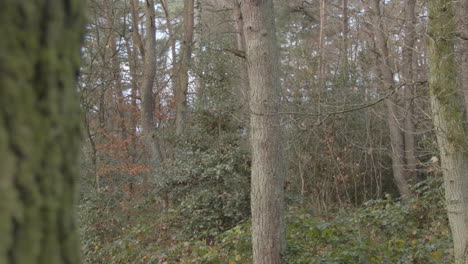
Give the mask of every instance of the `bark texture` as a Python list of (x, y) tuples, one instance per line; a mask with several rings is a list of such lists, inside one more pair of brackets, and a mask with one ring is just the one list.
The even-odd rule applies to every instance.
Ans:
[(342, 66), (345, 76), (345, 80), (347, 81), (349, 77), (348, 74), (349, 67), (348, 56), (348, 35), (349, 31), (348, 4), (348, 0), (342, 0), (342, 14), (343, 18), (342, 25), (342, 35), (343, 33), (342, 42), (342, 61), (343, 65)]
[(444, 179), (448, 216), (454, 244), (455, 264), (468, 264), (467, 242), (468, 232), (467, 224), (468, 208), (468, 150), (462, 114), (463, 110), (458, 93), (456, 81), (457, 74), (454, 55), (454, 47), (455, 31), (453, 1), (449, 0), (429, 0), (428, 5), (429, 22), (428, 35), (428, 50), (430, 59), (429, 68), (430, 73), (429, 84), (434, 127), (441, 155), (441, 166)]
[[(240, 57), (236, 57), (239, 65), (238, 75), (235, 77), (239, 78), (234, 82), (233, 86), (235, 93), (238, 94), (238, 99), (240, 103), (240, 108), (243, 112), (248, 113), (249, 92), (249, 88), (247, 68), (247, 63), (245, 58)], [(232, 7), (232, 15), (234, 22), (234, 28), (236, 32), (236, 50), (240, 52), (245, 54), (245, 39), (243, 30), (244, 24), (243, 18), (241, 10), (241, 5), (239, 0), (230, 0)], [(243, 120), (242, 125), (245, 123), (246, 134), (249, 134), (248, 122), (247, 120), (249, 116), (243, 114), (242, 119)]]
[(244, 30), (250, 90), (251, 129), (252, 163), (252, 180), (251, 199), (252, 223), (253, 264), (278, 264), (283, 263), (285, 248), (284, 208), (283, 199), (284, 174), (282, 136), (279, 113), (280, 107), (279, 53), (277, 45), (273, 8), (273, 0), (247, 0), (242, 2), (241, 8), (244, 19)]
[(143, 81), (141, 90), (142, 126), (145, 142), (149, 149), (150, 159), (151, 163), (155, 168), (159, 168), (160, 162), (159, 149), (157, 143), (155, 116), (155, 102), (153, 90), (154, 83), (156, 72), (156, 38), (155, 13), (154, 0), (145, 0), (145, 13), (146, 17), (145, 20), (147, 31), (146, 36), (144, 57)]
[(321, 93), (325, 90), (324, 71), (325, 73), (324, 60), (324, 41), (325, 37), (324, 33), (326, 20), (326, 4), (327, 6), (326, 0), (320, 0), (320, 20), (319, 41), (319, 45), (318, 49), (319, 54), (318, 63), (318, 77), (317, 75), (318, 83), (318, 87), (317, 92), (319, 96), (319, 102), (321, 99)]
[(191, 60), (192, 52), (193, 41), (194, 27), (194, 0), (186, 0), (184, 4), (184, 40), (182, 44), (182, 49), (179, 66), (178, 73), (178, 84), (175, 91), (176, 111), (176, 135), (182, 135), (184, 130), (185, 122), (185, 117), (187, 105), (187, 94), (189, 78), (189, 65)]
[(458, 86), (460, 91), (460, 95), (463, 96), (464, 102), (463, 100), (465, 115), (465, 120), (468, 121), (468, 0), (458, 0), (454, 1), (456, 14), (455, 12), (456, 29), (458, 37), (456, 38), (455, 45), (455, 49), (456, 57), (458, 68)]
[(132, 29), (133, 27), (132, 33), (132, 37), (134, 44), (134, 48), (137, 47), (139, 51), (141, 56), (144, 57), (145, 53), (145, 48), (143, 42), (139, 33), (139, 25), (138, 27), (139, 21), (139, 0), (130, 0), (130, 8), (132, 20)]
[(204, 95), (201, 78), (201, 73), (196, 67), (199, 67), (201, 61), (199, 54), (202, 48), (203, 30), (203, 8), (201, 0), (195, 0), (194, 5), (194, 19), (193, 48), (195, 53), (196, 53), (193, 59), (193, 64), (194, 64), (196, 71), (194, 82), (194, 91), (196, 95), (196, 101), (199, 105), (203, 106), (203, 100), (199, 100), (204, 97)]
[(177, 58), (176, 43), (176, 39), (172, 26), (170, 14), (168, 5), (166, 0), (161, 0), (161, 3), (164, 11), (166, 23), (167, 30), (169, 35), (169, 41), (171, 49), (172, 67), (171, 72), (172, 70), (172, 78), (171, 76), (174, 92), (175, 95), (175, 89), (177, 89), (177, 82), (176, 80), (178, 75)]
[(0, 264), (43, 264), (80, 263), (78, 235), (76, 229), (74, 208), (75, 204), (75, 188), (78, 175), (77, 157), (79, 152), (80, 126), (79, 103), (75, 85), (80, 59), (80, 47), (84, 23), (84, 14), (81, 0), (58, 0), (16, 1), (0, 1), (0, 33), (2, 37), (0, 41)]
[(411, 183), (415, 183), (416, 177), (416, 171), (418, 162), (415, 156), (415, 133), (414, 110), (413, 98), (415, 97), (415, 88), (413, 74), (413, 52), (416, 36), (415, 28), (416, 22), (415, 10), (416, 0), (406, 0), (405, 7), (405, 36), (402, 54), (403, 58), (403, 77), (406, 84), (404, 92), (405, 111), (406, 111), (404, 119), (404, 140), (405, 162), (406, 163), (405, 170), (405, 177)]

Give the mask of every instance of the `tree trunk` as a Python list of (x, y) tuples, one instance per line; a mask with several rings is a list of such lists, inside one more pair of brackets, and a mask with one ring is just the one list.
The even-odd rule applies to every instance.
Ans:
[(160, 164), (159, 150), (158, 149), (156, 134), (155, 115), (155, 103), (153, 89), (156, 71), (156, 39), (155, 34), (156, 30), (155, 23), (155, 9), (153, 0), (145, 0), (145, 10), (146, 18), (145, 20), (147, 32), (146, 31), (145, 51), (143, 75), (143, 80), (141, 92), (142, 122), (142, 130), (146, 144), (149, 149), (150, 161), (153, 166), (157, 169)]
[(193, 39), (194, 27), (194, 0), (186, 0), (184, 4), (184, 40), (182, 44), (182, 48), (178, 72), (178, 84), (176, 88), (175, 94), (176, 110), (176, 135), (182, 135), (184, 130), (185, 124), (185, 117), (187, 105), (187, 93), (189, 77), (189, 66), (191, 58), (192, 52)]
[(170, 17), (169, 8), (166, 0), (161, 0), (161, 3), (165, 14), (166, 24), (169, 36), (169, 41), (171, 49), (172, 65), (171, 72), (172, 70), (172, 75), (171, 79), (174, 96), (175, 94), (176, 96), (179, 85), (178, 78), (179, 73), (177, 65), (176, 41), (172, 26)]
[(85, 22), (82, 1), (38, 1), (0, 1), (0, 33), (2, 37), (0, 44), (0, 229), (0, 264), (43, 264), (80, 263), (79, 243), (75, 220), (75, 189), (78, 176), (78, 159), (80, 135), (80, 120), (79, 99), (76, 92), (76, 79), (79, 68), (80, 56), (80, 46)]
[(246, 43), (246, 51), (250, 92), (251, 130), (252, 162), (252, 184), (251, 193), (253, 260), (253, 264), (282, 264), (285, 251), (284, 198), (284, 185), (283, 146), (279, 112), (280, 108), (279, 51), (277, 46), (276, 33), (273, 10), (273, 0), (247, 0), (242, 2), (241, 10), (244, 17), (244, 32)]
[(458, 85), (460, 93), (464, 100), (463, 100), (465, 115), (465, 120), (468, 121), (468, 39), (468, 0), (459, 0), (454, 2), (456, 6), (455, 7), (456, 12), (455, 17), (456, 21), (457, 33), (459, 35), (456, 39), (455, 44), (455, 50), (457, 63), (458, 79)]
[(131, 119), (132, 130), (131, 134), (132, 138), (131, 142), (132, 146), (132, 157), (134, 164), (139, 160), (137, 141), (138, 117), (139, 115), (143, 116), (143, 112), (139, 110), (137, 103), (137, 97), (139, 93), (141, 97), (142, 92), (139, 86), (139, 58), (138, 53), (144, 61), (145, 59), (145, 52), (143, 44), (139, 30), (139, 0), (130, 0), (130, 11), (132, 23), (132, 38), (133, 44), (131, 48), (127, 39), (126, 43), (127, 47), (127, 51), (129, 58), (129, 64), (131, 79), (131, 106), (132, 104)]
[[(248, 107), (249, 97), (249, 88), (247, 67), (247, 63), (245, 58), (237, 58), (239, 64), (238, 81), (235, 81), (234, 84), (235, 93), (238, 94), (238, 99), (240, 106), (241, 113), (248, 113), (249, 111)], [(236, 48), (237, 50), (245, 53), (245, 38), (243, 30), (244, 24), (243, 18), (241, 10), (241, 5), (239, 0), (230, 0), (232, 7), (232, 15), (234, 20), (234, 24), (236, 33)], [(248, 123), (247, 121), (248, 115), (242, 115), (241, 124), (245, 130), (246, 134), (245, 141), (241, 142), (248, 146), (248, 141), (247, 141), (249, 133)]]
[(345, 81), (346, 81), (345, 85), (347, 85), (347, 82), (349, 78), (349, 74), (348, 49), (348, 35), (349, 31), (348, 6), (348, 0), (342, 0), (342, 16), (343, 14), (342, 31), (343, 36), (342, 39), (342, 49), (343, 63), (342, 67), (345, 75)]
[(320, 103), (321, 93), (325, 90), (324, 83), (325, 85), (324, 78), (324, 59), (323, 61), (324, 53), (324, 30), (325, 24), (326, 14), (325, 14), (326, 0), (320, 0), (320, 20), (319, 41), (319, 49), (318, 70), (318, 77), (317, 75), (318, 83), (318, 89), (317, 91), (319, 99), (319, 103)]
[(415, 96), (415, 90), (416, 86), (412, 83), (414, 82), (413, 73), (413, 52), (415, 41), (415, 26), (416, 22), (415, 9), (416, 0), (407, 0), (405, 4), (405, 36), (402, 54), (403, 58), (403, 78), (406, 83), (404, 91), (405, 110), (407, 110), (404, 121), (404, 143), (405, 161), (406, 165), (405, 170), (405, 178), (409, 180), (410, 182), (415, 183), (416, 177), (416, 170), (418, 162), (415, 157), (415, 135), (414, 112), (414, 107), (413, 100)]
[[(141, 41), (141, 36), (139, 32), (139, 8), (139, 0), (130, 0), (131, 7), (132, 27), (132, 32), (133, 46), (138, 48), (139, 51), (141, 56), (144, 57), (145, 53), (145, 49), (142, 39)], [(135, 55), (136, 57), (136, 52)]]
[(130, 133), (131, 141), (130, 139), (131, 148), (131, 152), (132, 162), (135, 163), (138, 161), (138, 152), (136, 132), (137, 131), (138, 123), (137, 124), (139, 114), (137, 102), (138, 90), (138, 77), (137, 70), (138, 60), (137, 56), (138, 52), (136, 46), (130, 47), (128, 39), (126, 42), (126, 48), (128, 56), (131, 81), (131, 105), (130, 118), (131, 126)]
[(429, 71), (430, 75), (429, 86), (434, 127), (440, 151), (442, 172), (444, 178), (448, 217), (454, 243), (455, 264), (468, 264), (468, 255), (467, 238), (468, 234), (467, 221), (468, 212), (467, 208), (468, 202), (468, 150), (462, 114), (463, 110), (458, 93), (456, 81), (457, 74), (454, 56), (454, 35), (455, 31), (453, 1), (449, 0), (429, 0), (428, 4), (429, 24), (428, 33)]
[[(119, 117), (118, 121), (118, 126), (120, 129), (119, 133), (120, 139), (126, 142), (127, 134), (128, 134), (126, 125), (125, 120), (125, 97), (123, 93), (122, 87), (122, 77), (120, 69), (120, 64), (118, 44), (119, 37), (115, 28), (114, 22), (115, 18), (114, 10), (109, 1), (110, 0), (104, 0), (104, 9), (106, 22), (107, 38), (107, 42), (105, 48), (105, 61), (110, 63), (106, 65), (109, 69), (108, 76), (105, 77), (109, 78), (109, 83), (111, 86), (111, 90), (113, 94), (112, 98), (117, 98), (116, 111)], [(128, 146), (125, 147), (128, 149)]]
[[(398, 112), (395, 97), (390, 97), (385, 99), (385, 103), (387, 108), (387, 113), (388, 117), (387, 119), (390, 135), (391, 151), (393, 176), (398, 189), (403, 198), (407, 198), (411, 196), (411, 194), (405, 175), (405, 171), (404, 138), (398, 122)], [(380, 5), (380, 0), (372, 0), (373, 23), (377, 49), (378, 49), (380, 60), (380, 71), (382, 75), (382, 83), (386, 91), (390, 92), (395, 86), (392, 72), (389, 60), (389, 55), (383, 25), (381, 20)]]
[[(199, 68), (200, 63), (200, 59), (199, 52), (201, 51), (202, 45), (203, 28), (202, 19), (203, 13), (202, 0), (195, 0), (194, 7), (194, 26), (193, 43), (196, 54), (194, 57), (194, 65)], [(194, 85), (194, 89), (196, 96), (196, 102), (202, 104), (203, 107), (203, 100), (200, 100), (204, 95), (201, 79), (199, 70), (195, 75)]]

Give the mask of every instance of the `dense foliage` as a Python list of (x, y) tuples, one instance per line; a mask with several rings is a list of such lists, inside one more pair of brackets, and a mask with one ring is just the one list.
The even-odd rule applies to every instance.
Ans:
[[(396, 200), (389, 196), (381, 200), (373, 200), (358, 208), (336, 209), (335, 213), (320, 216), (314, 208), (300, 205), (290, 206), (287, 218), (288, 224), (288, 262), (294, 264), (325, 263), (323, 264), (359, 263), (416, 263), (453, 263), (450, 235), (445, 211), (440, 178), (433, 178), (420, 183), (414, 187), (417, 197), (407, 202)], [(88, 263), (245, 263), (251, 263), (250, 225), (247, 221), (218, 234), (213, 234), (211, 229), (200, 230), (205, 236), (198, 233), (191, 234), (184, 231), (184, 226), (187, 222), (186, 213), (187, 208), (182, 206), (168, 211), (155, 213), (142, 207), (133, 211), (132, 220), (120, 225), (118, 229), (114, 229), (114, 236), (109, 236), (112, 221), (105, 221), (108, 226), (85, 223), (85, 241), (83, 251)], [(213, 224), (213, 217), (209, 214), (202, 214), (189, 221), (198, 221), (208, 226)], [(102, 213), (100, 217), (110, 217)], [(107, 235), (101, 236), (104, 231)]]

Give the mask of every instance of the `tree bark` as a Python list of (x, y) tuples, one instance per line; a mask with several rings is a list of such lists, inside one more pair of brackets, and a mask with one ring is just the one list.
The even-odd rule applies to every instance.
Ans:
[(142, 88), (141, 93), (142, 121), (142, 130), (145, 142), (149, 149), (150, 161), (156, 170), (160, 165), (159, 151), (157, 143), (155, 117), (155, 103), (153, 89), (156, 71), (156, 39), (155, 35), (156, 31), (155, 20), (155, 9), (153, 0), (145, 0), (145, 11), (146, 17), (145, 21), (147, 32), (146, 31), (145, 51)]
[(404, 141), (405, 163), (406, 163), (405, 170), (405, 178), (409, 180), (410, 182), (415, 183), (416, 177), (417, 160), (415, 157), (415, 135), (414, 112), (414, 107), (413, 100), (415, 96), (415, 90), (416, 86), (412, 84), (414, 82), (413, 73), (413, 52), (416, 32), (415, 31), (416, 20), (415, 11), (416, 0), (406, 0), (405, 5), (405, 36), (402, 54), (403, 58), (403, 78), (406, 83), (404, 91), (404, 97), (406, 114), (404, 120)]
[[(238, 94), (238, 98), (240, 106), (241, 113), (248, 113), (249, 89), (248, 77), (247, 66), (245, 58), (238, 57), (237, 60), (239, 64), (238, 81), (235, 81), (234, 84), (236, 91), (235, 93)], [(236, 33), (236, 50), (240, 51), (245, 53), (245, 38), (243, 30), (244, 24), (243, 18), (241, 10), (241, 5), (239, 0), (230, 0), (232, 7), (232, 14), (234, 21), (234, 26)], [(249, 116), (245, 115), (242, 115), (242, 126), (245, 122), (245, 128), (247, 136), (249, 134), (249, 130), (246, 118)]]
[[(118, 44), (119, 38), (114, 23), (115, 19), (114, 9), (109, 0), (104, 0), (104, 8), (106, 23), (106, 28), (107, 42), (105, 48), (105, 61), (110, 63), (105, 67), (109, 67), (109, 70), (107, 78), (109, 78), (109, 83), (111, 86), (111, 90), (113, 94), (113, 98), (117, 98), (116, 111), (119, 117), (117, 122), (120, 129), (119, 133), (120, 139), (126, 142), (128, 132), (127, 131), (124, 112), (125, 110), (125, 97), (122, 88), (122, 77), (120, 69), (120, 64)], [(125, 148), (128, 149), (128, 144)]]
[(246, 44), (246, 51), (250, 92), (251, 130), (252, 162), (251, 199), (252, 223), (253, 264), (282, 264), (285, 251), (284, 198), (284, 175), (282, 134), (279, 115), (281, 98), (280, 92), (279, 65), (279, 51), (277, 44), (272, 0), (247, 0), (242, 2), (241, 10), (244, 17), (244, 32)]
[[(199, 53), (202, 47), (203, 26), (202, 22), (203, 12), (202, 0), (195, 0), (194, 7), (194, 27), (193, 42), (195, 53), (196, 53), (193, 60), (196, 67), (199, 67), (200, 63), (200, 58)], [(194, 89), (196, 96), (196, 101), (199, 105), (203, 106), (203, 101), (205, 100), (200, 100), (204, 95), (201, 78), (199, 71), (195, 74)]]
[(320, 102), (321, 94), (325, 89), (324, 84), (325, 86), (324, 77), (324, 59), (323, 61), (324, 53), (324, 31), (326, 16), (325, 10), (326, 6), (326, 0), (320, 0), (320, 20), (319, 41), (319, 49), (318, 70), (318, 77), (317, 75), (318, 83), (318, 89), (317, 91), (319, 99)]
[(187, 109), (187, 93), (189, 77), (189, 65), (191, 60), (193, 40), (194, 26), (194, 0), (186, 0), (184, 4), (184, 40), (182, 44), (182, 48), (178, 72), (178, 84), (176, 88), (175, 94), (176, 110), (176, 135), (182, 135), (184, 130), (185, 124), (185, 116)]
[(171, 49), (172, 65), (172, 70), (171, 68), (172, 73), (171, 82), (172, 82), (173, 94), (176, 96), (179, 85), (178, 78), (179, 72), (177, 64), (176, 40), (176, 38), (174, 34), (170, 17), (169, 8), (166, 0), (161, 0), (161, 3), (165, 14), (166, 24), (169, 36), (169, 41)]
[(130, 142), (131, 146), (131, 152), (132, 162), (136, 163), (138, 159), (138, 153), (137, 140), (136, 133), (138, 125), (138, 116), (139, 114), (137, 102), (138, 90), (138, 72), (137, 68), (138, 64), (138, 57), (137, 59), (138, 53), (137, 48), (134, 44), (131, 48), (127, 39), (126, 41), (126, 47), (128, 56), (129, 66), (131, 81), (131, 107), (130, 116), (131, 128), (129, 134), (131, 138)]
[(462, 107), (458, 94), (457, 83), (457, 73), (454, 55), (454, 35), (455, 31), (453, 1), (449, 0), (429, 0), (428, 5), (429, 24), (428, 31), (428, 51), (430, 60), (429, 65), (429, 86), (434, 127), (439, 147), (441, 158), (441, 167), (444, 180), (448, 216), (454, 244), (455, 264), (468, 264), (467, 226), (468, 206), (468, 150), (466, 139), (466, 130), (463, 126)]
[[(390, 135), (391, 151), (393, 176), (398, 189), (403, 198), (407, 198), (411, 196), (411, 194), (405, 174), (404, 168), (405, 170), (404, 138), (398, 122), (398, 111), (395, 98), (393, 97), (385, 98), (385, 104), (387, 108), (387, 119)], [(376, 43), (380, 59), (379, 68), (382, 75), (382, 83), (386, 91), (391, 91), (395, 87), (392, 70), (390, 65), (388, 48), (381, 19), (380, 4), (380, 0), (372, 0), (373, 24)]]
[(342, 39), (342, 48), (343, 60), (342, 58), (343, 63), (342, 67), (345, 75), (345, 81), (346, 81), (345, 85), (347, 85), (347, 82), (349, 78), (348, 73), (349, 73), (348, 50), (348, 35), (349, 31), (348, 6), (348, 0), (342, 0), (342, 16), (343, 14), (342, 31), (343, 36)]
[(49, 1), (0, 1), (0, 33), (3, 37), (0, 41), (0, 217), (0, 264), (43, 264), (80, 263), (79, 243), (75, 219), (75, 210), (76, 184), (78, 176), (78, 156), (80, 145), (80, 118), (79, 99), (76, 92), (76, 79), (79, 68), (80, 56), (80, 46), (84, 29), (84, 9), (81, 1)]
[(456, 13), (455, 13), (457, 36), (455, 43), (455, 51), (457, 63), (458, 79), (458, 85), (460, 93), (464, 100), (463, 100), (465, 115), (465, 120), (468, 121), (468, 39), (468, 0), (459, 0), (455, 2), (455, 7)]
[(139, 51), (141, 56), (144, 57), (145, 53), (145, 49), (142, 39), (141, 41), (141, 36), (139, 32), (139, 13), (138, 9), (139, 5), (139, 0), (130, 0), (131, 8), (132, 26), (132, 30), (133, 46), (138, 48)]

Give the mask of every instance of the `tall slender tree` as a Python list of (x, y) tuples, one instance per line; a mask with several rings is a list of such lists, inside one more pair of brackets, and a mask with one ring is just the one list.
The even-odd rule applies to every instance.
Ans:
[(158, 169), (160, 162), (160, 157), (158, 144), (156, 134), (155, 111), (155, 99), (153, 90), (156, 72), (156, 40), (155, 9), (153, 0), (145, 0), (145, 15), (146, 37), (145, 41), (144, 54), (143, 78), (141, 91), (142, 123), (142, 127), (145, 141), (149, 150), (151, 165)]
[[(193, 46), (194, 52), (198, 53), (202, 50), (203, 28), (203, 5), (201, 0), (195, 0), (194, 5), (194, 21), (193, 25), (194, 29), (193, 38)], [(204, 97), (203, 90), (200, 73), (199, 71), (195, 76), (194, 85), (194, 91), (196, 95), (196, 102), (203, 105), (203, 100), (199, 100)], [(193, 63), (195, 66), (200, 65), (201, 59), (199, 55), (200, 54), (196, 54), (193, 59)]]
[(429, 84), (433, 121), (441, 158), (441, 165), (444, 182), (448, 216), (454, 244), (455, 258), (455, 264), (468, 264), (468, 148), (466, 138), (466, 129), (463, 125), (463, 109), (457, 87), (457, 73), (454, 55), (454, 49), (455, 30), (453, 0), (429, 0), (428, 5), (429, 24), (428, 29), (428, 50), (430, 58), (429, 71)]
[[(389, 97), (384, 100), (387, 108), (387, 118), (390, 135), (392, 166), (394, 180), (402, 197), (410, 197), (411, 193), (409, 187), (408, 182), (405, 176), (405, 166), (404, 137), (399, 125), (399, 115), (395, 96)], [(391, 92), (395, 87), (392, 68), (390, 61), (387, 43), (387, 39), (385, 35), (380, 7), (380, 0), (372, 0), (371, 4), (372, 20), (375, 36), (376, 47), (377, 47), (379, 54), (379, 62), (378, 62), (380, 74), (382, 78), (381, 82), (387, 92)]]
[(251, 197), (253, 257), (253, 264), (282, 264), (285, 251), (284, 198), (284, 165), (282, 135), (279, 112), (280, 105), (279, 52), (277, 44), (273, 5), (273, 0), (247, 0), (242, 2), (241, 8), (244, 19), (244, 30), (249, 81), (250, 87), (250, 96), (252, 164)]
[(404, 151), (406, 167), (405, 168), (405, 176), (408, 181), (414, 183), (415, 181), (417, 164), (417, 160), (415, 156), (415, 134), (414, 111), (414, 105), (413, 100), (415, 96), (415, 88), (413, 74), (413, 64), (414, 62), (413, 49), (416, 38), (416, 34), (415, 30), (416, 20), (415, 10), (416, 0), (405, 0), (405, 34), (402, 54), (403, 58), (403, 74), (404, 82), (406, 83), (404, 91), (405, 112), (404, 125)]
[(463, 102), (465, 109), (465, 118), (468, 122), (468, 18), (467, 14), (468, 10), (468, 0), (459, 0), (454, 2), (455, 4), (455, 19), (456, 23), (457, 37), (455, 43), (455, 49), (457, 62), (458, 78), (458, 86), (460, 91), (460, 95), (463, 96), (464, 101)]
[(0, 264), (43, 264), (80, 263), (79, 245), (75, 221), (75, 188), (78, 176), (77, 160), (79, 151), (80, 127), (79, 100), (75, 86), (80, 60), (80, 47), (84, 23), (83, 1), (75, 0), (39, 0), (35, 1), (0, 1), (0, 33), (3, 37), (0, 41), (0, 214)]
[[(242, 112), (248, 112), (248, 105), (249, 91), (248, 76), (246, 62), (245, 57), (238, 56), (239, 70), (236, 76), (237, 79), (234, 85), (235, 93), (239, 94), (238, 99), (241, 106), (240, 108)], [(235, 47), (239, 54), (240, 55), (245, 54), (245, 38), (243, 30), (244, 25), (243, 16), (241, 10), (241, 5), (239, 0), (229, 0), (232, 7), (232, 16), (234, 21), (235, 37), (236, 43)], [(245, 115), (245, 123), (244, 120), (244, 114), (242, 123), (245, 127), (247, 135), (249, 133), (247, 125), (248, 123), (247, 121), (248, 115)]]
[(182, 44), (182, 48), (178, 70), (177, 81), (177, 87), (175, 87), (176, 115), (176, 134), (179, 135), (183, 134), (184, 129), (185, 125), (185, 117), (187, 105), (187, 93), (189, 81), (189, 65), (191, 61), (193, 41), (194, 27), (194, 0), (186, 0), (184, 3), (184, 39)]
[(342, 22), (342, 51), (341, 49), (342, 55), (342, 68), (344, 72), (346, 82), (348, 79), (348, 74), (349, 60), (348, 55), (349, 57), (348, 48), (348, 40), (349, 28), (348, 7), (348, 0), (342, 0), (342, 17), (343, 15)]

